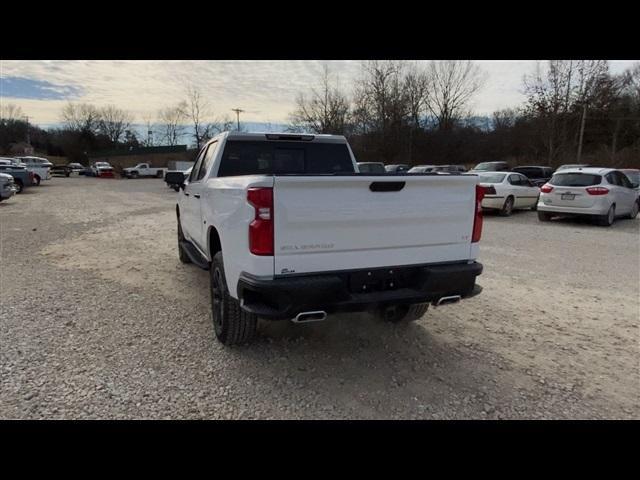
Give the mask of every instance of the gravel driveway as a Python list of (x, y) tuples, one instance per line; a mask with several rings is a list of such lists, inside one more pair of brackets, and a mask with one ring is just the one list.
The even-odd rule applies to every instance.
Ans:
[(516, 212), (510, 219), (486, 214), (480, 260), (486, 267), (478, 282), (485, 288), (481, 295), (458, 304), (430, 310), (422, 319), (409, 326), (388, 325), (364, 314), (334, 316), (319, 324), (260, 323), (260, 337), (249, 347), (226, 348), (215, 342), (210, 317), (207, 272), (179, 263), (176, 249), (175, 192), (157, 179), (126, 180), (57, 177), (0, 204), (0, 418), (84, 418), (331, 419), (640, 418), (640, 277), (640, 220), (620, 220), (609, 229), (574, 220), (539, 223), (534, 212)]

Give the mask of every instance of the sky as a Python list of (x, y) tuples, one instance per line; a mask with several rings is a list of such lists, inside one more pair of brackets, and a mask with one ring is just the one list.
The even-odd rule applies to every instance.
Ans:
[[(353, 80), (360, 75), (361, 61), (312, 61), (254, 61), (236, 60), (214, 61), (134, 61), (81, 60), (13, 61), (0, 60), (0, 104), (12, 103), (20, 106), (31, 122), (44, 127), (59, 123), (62, 107), (68, 102), (85, 102), (100, 106), (112, 104), (132, 112), (136, 123), (143, 124), (146, 117), (155, 117), (159, 109), (176, 103), (184, 97), (185, 85), (189, 83), (199, 86), (206, 95), (216, 116), (227, 115), (235, 120), (232, 108), (242, 108), (241, 122), (287, 123), (289, 114), (293, 109), (296, 96), (317, 85), (323, 64), (327, 64), (347, 93)], [(533, 72), (537, 61), (476, 61), (487, 74), (486, 84), (471, 104), (475, 115), (487, 115), (498, 109), (516, 106), (523, 102), (522, 81), (524, 75)], [(632, 65), (635, 61), (610, 61), (611, 73), (619, 73)]]

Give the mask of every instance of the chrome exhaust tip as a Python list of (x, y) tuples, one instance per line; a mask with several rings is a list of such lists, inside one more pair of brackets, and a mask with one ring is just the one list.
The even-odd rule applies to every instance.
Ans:
[(292, 322), (297, 323), (306, 323), (322, 321), (326, 319), (327, 315), (325, 311), (311, 311), (307, 312), (302, 312), (298, 314), (295, 318), (291, 319)]
[(459, 295), (456, 295), (452, 296), (448, 296), (442, 297), (435, 302), (434, 301), (434, 306), (440, 306), (446, 304), (459, 302), (461, 300), (461, 296)]

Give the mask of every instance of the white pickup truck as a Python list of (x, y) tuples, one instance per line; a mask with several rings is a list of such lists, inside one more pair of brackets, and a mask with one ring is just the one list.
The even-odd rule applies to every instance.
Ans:
[(140, 163), (133, 167), (123, 169), (123, 177), (127, 178), (150, 177), (163, 178), (168, 168), (160, 168), (152, 167), (147, 163)]
[(184, 263), (194, 263), (210, 272), (210, 291), (215, 335), (224, 344), (247, 343), (255, 335), (257, 318), (306, 322), (324, 320), (328, 313), (343, 311), (376, 311), (392, 322), (415, 320), (423, 315), (430, 304), (441, 305), (475, 295), (482, 289), (475, 282), (483, 267), (476, 260), (482, 227), (482, 188), (477, 185), (477, 176), (465, 174), (360, 174), (351, 150), (344, 136), (224, 132), (204, 145), (187, 180), (180, 172), (168, 173), (180, 187), (176, 209), (179, 259)]

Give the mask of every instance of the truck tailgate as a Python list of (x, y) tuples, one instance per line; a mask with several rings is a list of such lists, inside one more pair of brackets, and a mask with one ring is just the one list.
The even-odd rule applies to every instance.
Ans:
[(478, 177), (470, 175), (450, 175), (360, 176), (276, 176), (274, 184), (274, 266), (276, 275), (331, 271), (469, 260), (475, 209), (475, 187)]

